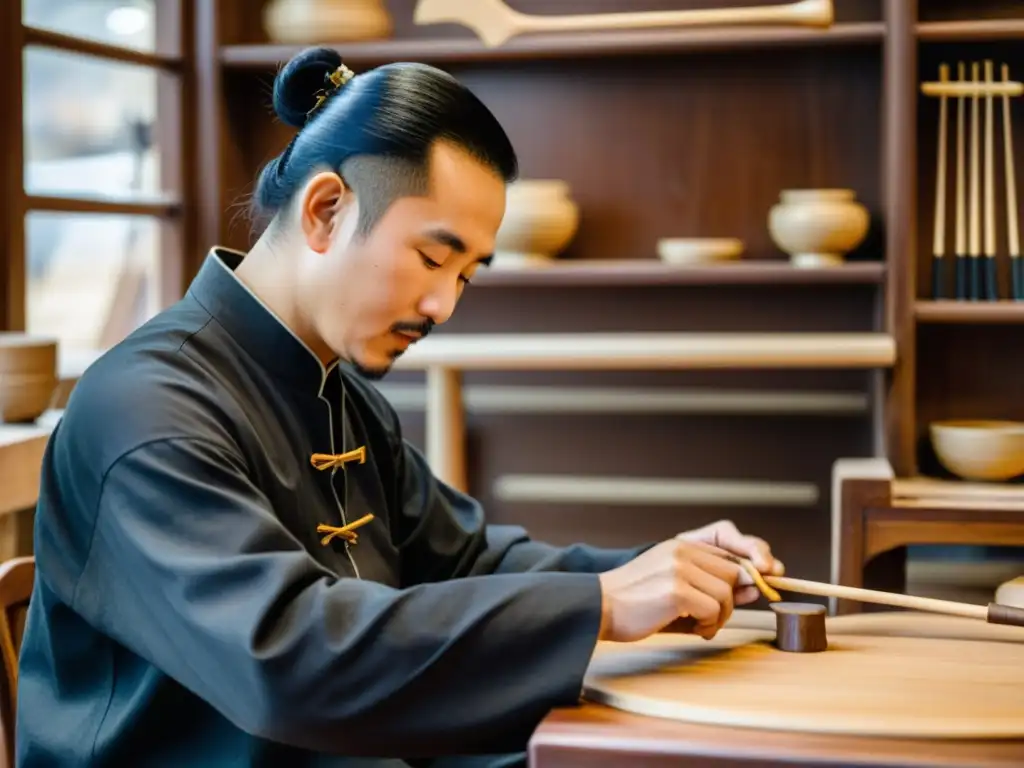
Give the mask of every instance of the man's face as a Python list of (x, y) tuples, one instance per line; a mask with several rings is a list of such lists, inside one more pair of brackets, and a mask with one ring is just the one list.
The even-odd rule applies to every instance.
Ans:
[(451, 316), (464, 289), (480, 266), (489, 262), (505, 207), (505, 184), (499, 176), (460, 149), (440, 142), (432, 150), (429, 191), (422, 197), (401, 197), (393, 202), (368, 234), (357, 235), (358, 202), (349, 189), (337, 202), (330, 216), (325, 217), (330, 231), (312, 236), (307, 229), (307, 241), (318, 254), (305, 277), (311, 323), (326, 347), (372, 378), (382, 378), (405, 350)]

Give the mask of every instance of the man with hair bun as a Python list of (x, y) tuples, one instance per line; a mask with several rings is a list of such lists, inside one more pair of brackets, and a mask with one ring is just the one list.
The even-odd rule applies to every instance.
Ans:
[(738, 606), (757, 598), (749, 579), (721, 550), (749, 557), (763, 572), (782, 572), (766, 543), (722, 522), (632, 551), (548, 546), (517, 527), (488, 525), (479, 502), (436, 479), (420, 452), (403, 439), (397, 414), (369, 382), (385, 375), (402, 352), (449, 318), (475, 272), (488, 264), (518, 161), (509, 139), (489, 110), (450, 74), (420, 64), (394, 64), (353, 76), (333, 50), (313, 48), (289, 61), (274, 81), (275, 112), (298, 131), (284, 151), (261, 170), (252, 199), (260, 237), (246, 254), (213, 247), (185, 296), (103, 355), (80, 379), (46, 449), (35, 527), (36, 576), (20, 661), (16, 745), (20, 768), (51, 766), (421, 767), (522, 765), (528, 737), (551, 708), (575, 704), (596, 642), (639, 640), (688, 615), (697, 634), (710, 639)]

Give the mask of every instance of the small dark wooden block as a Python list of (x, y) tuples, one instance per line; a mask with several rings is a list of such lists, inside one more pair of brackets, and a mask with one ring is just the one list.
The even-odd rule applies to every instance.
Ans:
[(771, 605), (772, 610), (776, 613), (777, 621), (776, 646), (783, 651), (800, 653), (819, 652), (827, 650), (828, 644), (825, 621), (827, 609), (823, 605), (811, 603), (778, 602)]

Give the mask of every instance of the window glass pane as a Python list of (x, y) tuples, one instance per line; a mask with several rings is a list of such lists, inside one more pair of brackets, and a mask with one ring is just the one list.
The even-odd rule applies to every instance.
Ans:
[(159, 73), (149, 68), (54, 50), (33, 47), (25, 50), (24, 73), (25, 189), (31, 194), (69, 196), (82, 195), (120, 199), (143, 196), (152, 197), (161, 193), (160, 152), (154, 141)]
[(147, 52), (154, 52), (156, 48), (155, 0), (22, 0), (22, 20), (26, 25), (63, 34)]
[(61, 356), (76, 356), (109, 347), (154, 314), (159, 306), (159, 286), (162, 225), (158, 219), (133, 215), (79, 214), (33, 211), (26, 215), (26, 236), (27, 330), (31, 333), (55, 336), (59, 339)]

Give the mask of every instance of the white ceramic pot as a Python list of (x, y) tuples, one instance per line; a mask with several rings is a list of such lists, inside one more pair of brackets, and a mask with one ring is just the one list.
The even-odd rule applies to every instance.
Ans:
[(289, 44), (309, 44), (381, 39), (390, 37), (393, 30), (393, 22), (381, 0), (270, 0), (264, 7), (263, 18), (265, 29), (271, 41)]
[(855, 199), (855, 191), (847, 189), (782, 190), (779, 202), (770, 209), (768, 221), (769, 233), (777, 246), (790, 255), (792, 265), (800, 267), (830, 266), (843, 264), (845, 255), (862, 243), (867, 234), (870, 221), (867, 209)]
[(510, 184), (507, 190), (507, 199), (505, 215), (496, 237), (496, 266), (509, 266), (549, 261), (563, 251), (575, 235), (579, 224), (579, 210), (577, 204), (571, 199), (569, 185), (562, 180), (522, 180)]

